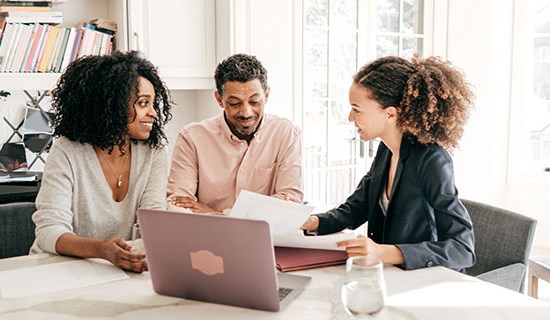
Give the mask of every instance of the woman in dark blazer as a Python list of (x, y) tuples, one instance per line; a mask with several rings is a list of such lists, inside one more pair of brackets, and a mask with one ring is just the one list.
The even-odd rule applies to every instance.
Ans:
[(433, 57), (422, 60), (415, 57), (410, 61), (397, 57), (384, 57), (365, 65), (355, 76), (350, 89), (349, 98), (352, 109), (349, 115), (363, 141), (380, 138), (381, 142), (371, 168), (359, 184), (355, 192), (340, 206), (325, 213), (312, 215), (301, 229), (321, 235), (340, 231), (346, 228), (354, 229), (368, 221), (367, 237), (361, 236), (351, 240), (339, 242), (337, 246), (345, 246), (349, 256), (362, 255), (375, 256), (387, 264), (395, 264), (407, 270), (440, 265), (461, 271), (475, 262), (473, 229), (469, 215), (459, 199), (454, 180), (452, 159), (447, 151), (456, 148), (472, 105), (473, 95), (462, 73), (448, 63)]

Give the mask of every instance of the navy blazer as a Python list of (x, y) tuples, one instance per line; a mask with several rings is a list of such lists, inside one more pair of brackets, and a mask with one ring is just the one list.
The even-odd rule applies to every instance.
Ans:
[(319, 220), (318, 234), (326, 234), (340, 231), (346, 228), (354, 229), (368, 221), (368, 237), (379, 244), (395, 244), (403, 254), (405, 262), (402, 268), (413, 269), (440, 265), (461, 271), (475, 263), (473, 227), (469, 214), (459, 199), (454, 180), (452, 159), (445, 149), (435, 144), (421, 144), (410, 138), (404, 137), (401, 144), (400, 155), (386, 216), (382, 212), (379, 201), (387, 183), (390, 161), (393, 153), (381, 142), (370, 170), (362, 179), (354, 193), (340, 206), (323, 214), (318, 214)]

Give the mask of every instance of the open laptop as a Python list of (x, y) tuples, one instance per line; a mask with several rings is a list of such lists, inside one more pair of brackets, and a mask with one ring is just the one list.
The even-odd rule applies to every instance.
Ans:
[(154, 290), (159, 294), (241, 307), (273, 311), (278, 311), (295, 298), (310, 280), (309, 277), (277, 273), (275, 263), (273, 246), (268, 224), (264, 221), (243, 219), (211, 214), (195, 214), (145, 209), (138, 209), (137, 214)]

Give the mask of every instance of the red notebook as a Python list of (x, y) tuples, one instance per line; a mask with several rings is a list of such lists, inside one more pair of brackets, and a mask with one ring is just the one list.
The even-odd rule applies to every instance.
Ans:
[(274, 250), (277, 269), (282, 272), (301, 270), (336, 265), (345, 264), (348, 257), (346, 251), (318, 249), (301, 248), (287, 247), (278, 247), (276, 246)]

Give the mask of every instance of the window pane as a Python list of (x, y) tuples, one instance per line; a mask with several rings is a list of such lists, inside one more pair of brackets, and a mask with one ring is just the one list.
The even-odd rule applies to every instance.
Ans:
[(416, 53), (420, 53), (418, 54), (422, 57), (423, 56), (422, 49), (423, 40), (422, 38), (418, 38), (404, 37), (403, 40), (402, 51), (403, 49), (401, 56), (405, 58), (409, 59)]
[(307, 30), (308, 36), (304, 40), (304, 95), (319, 98), (327, 97), (328, 93), (327, 89), (328, 61), (328, 31), (316, 29)]
[(330, 23), (331, 27), (336, 27), (357, 28), (357, 0), (330, 0)]
[(326, 203), (326, 185), (327, 145), (327, 103), (322, 101), (305, 100), (304, 105), (303, 129), (302, 133), (304, 148), (304, 181), (305, 199), (320, 201)]
[(378, 2), (377, 11), (378, 15), (377, 16), (378, 22), (377, 24), (378, 28), (378, 32), (382, 33), (387, 32), (399, 32), (399, 0), (380, 0)]
[(354, 126), (348, 121), (348, 117), (350, 109), (349, 102), (343, 101), (331, 101), (328, 117), (328, 155), (327, 159), (328, 165), (327, 171), (328, 191), (327, 203), (334, 204), (342, 203), (353, 191), (356, 183), (355, 176), (357, 160), (356, 155), (356, 150), (358, 143), (355, 137), (355, 133)]
[(322, 101), (308, 100), (304, 106), (303, 139), (306, 150), (306, 167), (317, 167), (326, 165), (326, 145), (327, 133), (325, 129), (327, 122), (327, 102)]
[(423, 4), (423, 0), (403, 0), (403, 28), (402, 32), (412, 34), (423, 34), (423, 10), (424, 12)]
[(328, 5), (327, 0), (306, 0), (304, 3), (304, 21), (306, 25), (315, 26), (327, 26), (328, 14)]
[(331, 101), (330, 106), (330, 111), (328, 121), (328, 127), (329, 131), (328, 135), (329, 139), (328, 144), (329, 151), (328, 162), (330, 166), (338, 166), (355, 164), (355, 129), (352, 123), (349, 122), (348, 117), (351, 108), (347, 101)]
[(532, 109), (528, 112), (525, 112), (525, 124), (528, 128), (528, 134), (530, 138), (530, 144), (531, 149), (530, 156), (533, 166), (536, 170), (543, 171), (550, 171), (550, 33), (550, 1), (546, 0), (533, 1), (535, 15), (534, 24), (533, 44), (532, 79), (532, 100), (530, 105)]
[(330, 97), (347, 97), (352, 78), (357, 69), (357, 35), (356, 31), (348, 31), (340, 29), (331, 30), (330, 45), (329, 71), (330, 93)]
[(399, 37), (395, 36), (383, 36), (381, 35), (377, 37), (377, 57), (379, 57), (391, 55), (399, 55)]

